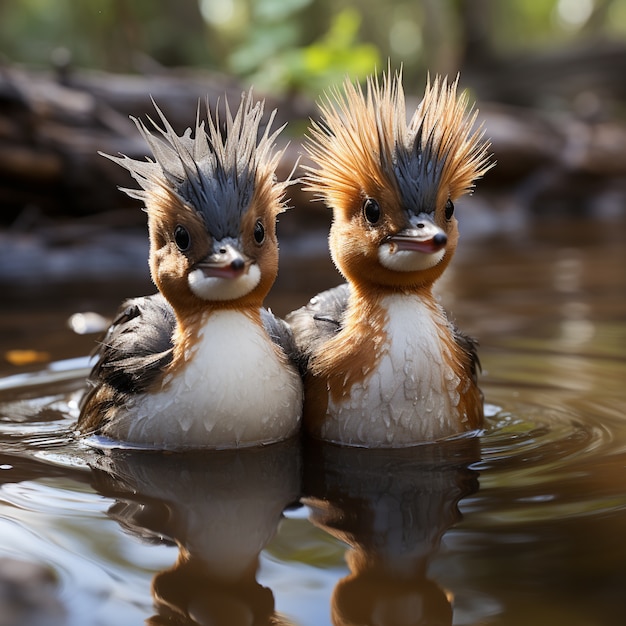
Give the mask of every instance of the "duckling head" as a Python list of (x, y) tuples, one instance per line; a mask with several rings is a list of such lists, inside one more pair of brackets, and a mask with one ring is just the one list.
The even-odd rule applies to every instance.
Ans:
[(354, 287), (387, 291), (412, 291), (432, 284), (445, 270), (455, 251), (458, 238), (458, 225), (454, 213), (454, 203), (459, 196), (472, 191), (475, 181), (491, 167), (488, 154), (489, 142), (484, 140), (482, 128), (475, 129), (477, 110), (467, 111), (468, 98), (466, 92), (457, 98), (458, 78), (450, 84), (446, 78), (428, 79), (423, 100), (408, 121), (401, 74), (388, 71), (381, 80), (370, 76), (364, 89), (347, 80), (342, 92), (335, 90), (320, 104), (322, 119), (314, 122), (306, 148), (314, 164), (307, 167), (307, 188), (333, 209), (333, 220), (329, 240), (332, 257), (339, 270)]
[(262, 130), (263, 102), (254, 102), (251, 92), (244, 95), (234, 116), (227, 103), (223, 124), (216, 109), (215, 120), (211, 117), (207, 101), (207, 120), (202, 122), (198, 111), (194, 131), (189, 128), (180, 137), (155, 103), (161, 125), (151, 119), (148, 125), (137, 119), (133, 120), (152, 151), (153, 159), (142, 160), (104, 155), (128, 170), (141, 189), (123, 189), (127, 194), (142, 201), (147, 212), (150, 241), (150, 267), (153, 281), (172, 305), (179, 316), (209, 307), (260, 306), (275, 280), (278, 268), (278, 245), (276, 235), (276, 217), (285, 209), (284, 192), (290, 181), (278, 182), (275, 171), (283, 152), (275, 150), (275, 141), (282, 128), (271, 131), (275, 110)]

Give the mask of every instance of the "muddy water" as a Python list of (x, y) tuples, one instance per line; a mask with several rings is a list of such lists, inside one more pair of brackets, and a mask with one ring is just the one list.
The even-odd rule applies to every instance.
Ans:
[[(2, 348), (38, 347), (54, 361), (51, 366), (4, 366), (0, 389), (0, 557), (42, 564), (52, 575), (47, 580), (46, 624), (263, 624), (278, 623), (318, 626), (329, 624), (614, 625), (626, 623), (626, 280), (623, 220), (599, 223), (580, 220), (543, 221), (513, 235), (465, 239), (440, 294), (461, 327), (480, 338), (488, 423), (482, 434), (395, 452), (354, 450), (294, 441), (260, 450), (177, 455), (115, 450), (102, 453), (78, 445), (70, 435), (85, 368), (84, 356), (94, 337), (77, 337), (62, 327), (67, 314), (90, 303), (108, 314), (133, 285), (88, 297), (89, 285), (47, 310), (34, 313), (33, 300), (15, 300), (3, 308)], [(281, 313), (338, 280), (316, 246), (305, 240), (283, 244), (282, 273), (271, 303)], [(21, 602), (15, 623), (35, 624), (36, 610)]]

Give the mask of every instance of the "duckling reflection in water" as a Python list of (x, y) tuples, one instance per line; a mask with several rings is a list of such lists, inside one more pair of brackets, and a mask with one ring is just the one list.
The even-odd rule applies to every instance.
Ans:
[(144, 202), (148, 216), (151, 276), (161, 294), (127, 301), (101, 343), (90, 378), (91, 391), (84, 397), (77, 428), (81, 435), (94, 434), (131, 443), (162, 448), (212, 447), (216, 448), (258, 445), (288, 438), (299, 429), (303, 384), (288, 355), (293, 345), (288, 327), (261, 306), (278, 273), (277, 215), (285, 208), (283, 197), (288, 182), (276, 181), (275, 171), (282, 153), (273, 146), (280, 130), (270, 131), (275, 112), (261, 133), (263, 105), (247, 93), (234, 117), (226, 105), (225, 129), (208, 115), (208, 128), (197, 118), (193, 137), (190, 129), (179, 137), (158, 108), (162, 128), (152, 121), (153, 131), (136, 119), (135, 123), (151, 149), (155, 160), (139, 161), (124, 157), (110, 159), (128, 170), (142, 189), (125, 191)]
[(93, 485), (100, 494), (116, 500), (107, 513), (132, 535), (154, 543), (172, 541), (179, 550), (175, 565), (154, 575), (152, 590), (157, 614), (147, 620), (147, 624), (212, 624), (219, 626), (288, 624), (276, 611), (273, 591), (256, 581), (260, 553), (276, 534), (284, 509), (298, 501), (301, 485), (301, 456), (297, 438), (269, 446), (235, 450), (165, 454), (158, 452), (113, 450), (108, 456), (102, 455), (93, 469)]
[(331, 613), (334, 626), (424, 626), (434, 624), (443, 626), (453, 623), (453, 609), (450, 593), (428, 577), (428, 567), (445, 532), (461, 519), (458, 501), (478, 490), (477, 474), (467, 466), (480, 458), (479, 440), (473, 436), (399, 450), (346, 448), (319, 441), (305, 447), (304, 502), (309, 508), (311, 522), (349, 546), (345, 558), (351, 572), (336, 584), (331, 601)]
[(400, 75), (386, 74), (381, 82), (370, 77), (365, 92), (347, 80), (343, 95), (337, 93), (321, 106), (323, 119), (312, 128), (308, 151), (315, 165), (308, 169), (308, 189), (318, 194), (334, 212), (329, 241), (333, 261), (348, 283), (315, 296), (308, 305), (288, 315), (306, 372), (304, 424), (310, 435), (345, 445), (376, 447), (401, 447), (479, 428), (483, 419), (482, 395), (477, 384), (477, 359), (475, 342), (455, 328), (435, 299), (432, 286), (448, 266), (457, 246), (458, 231), (454, 202), (473, 188), (474, 181), (488, 171), (488, 143), (482, 140), (482, 131), (473, 131), (477, 112), (466, 114), (467, 96), (456, 97), (457, 83), (438, 78), (427, 84), (423, 100), (408, 124)]

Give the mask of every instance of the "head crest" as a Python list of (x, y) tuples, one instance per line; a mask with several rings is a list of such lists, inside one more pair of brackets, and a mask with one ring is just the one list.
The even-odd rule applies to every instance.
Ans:
[(492, 166), (489, 162), (489, 142), (483, 139), (483, 129), (473, 130), (477, 115), (476, 109), (466, 112), (468, 100), (466, 93), (457, 98), (458, 78), (449, 85), (446, 78), (428, 79), (424, 98), (408, 122), (401, 74), (388, 71), (379, 83), (378, 78), (369, 77), (365, 90), (346, 79), (343, 92), (333, 91), (321, 105), (322, 121), (313, 124), (307, 150), (318, 168), (308, 167), (308, 190), (316, 192), (331, 206), (346, 206), (340, 199), (364, 193), (364, 180), (370, 186), (395, 189), (406, 209), (415, 212), (432, 212), (442, 199), (454, 198), (472, 190), (475, 180), (480, 177)]
[(123, 189), (129, 196), (143, 200), (149, 212), (153, 206), (160, 210), (167, 210), (168, 201), (173, 194), (185, 206), (201, 215), (216, 239), (237, 235), (241, 218), (248, 208), (255, 194), (264, 194), (264, 199), (276, 206), (276, 212), (283, 210), (282, 199), (289, 181), (276, 182), (275, 171), (283, 151), (275, 151), (275, 140), (284, 127), (270, 131), (277, 111), (273, 111), (263, 132), (260, 127), (264, 107), (262, 101), (255, 103), (250, 92), (243, 94), (239, 108), (234, 117), (226, 101), (225, 122), (221, 124), (216, 108), (215, 121), (211, 117), (207, 99), (207, 123), (200, 120), (200, 106), (197, 112), (195, 129), (187, 128), (182, 136), (178, 136), (158, 106), (153, 102), (162, 126), (149, 117), (150, 127), (140, 120), (132, 118), (151, 150), (155, 160), (135, 160), (126, 156), (116, 157), (103, 155), (127, 169), (142, 189)]

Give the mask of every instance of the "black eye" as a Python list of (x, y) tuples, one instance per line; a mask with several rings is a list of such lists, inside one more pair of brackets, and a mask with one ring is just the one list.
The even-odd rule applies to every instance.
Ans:
[(182, 225), (177, 225), (174, 231), (174, 239), (177, 246), (180, 251), (184, 252), (188, 250), (191, 243), (191, 239), (189, 233)]
[(257, 244), (262, 244), (265, 238), (265, 231), (262, 221), (258, 220), (255, 225), (254, 230), (254, 238)]
[(445, 216), (446, 220), (450, 220), (454, 212), (454, 205), (450, 199), (448, 199), (445, 206)]
[(380, 218), (381, 212), (380, 207), (377, 201), (372, 198), (368, 198), (364, 201), (363, 208), (363, 213), (367, 221), (371, 224), (377, 223)]

